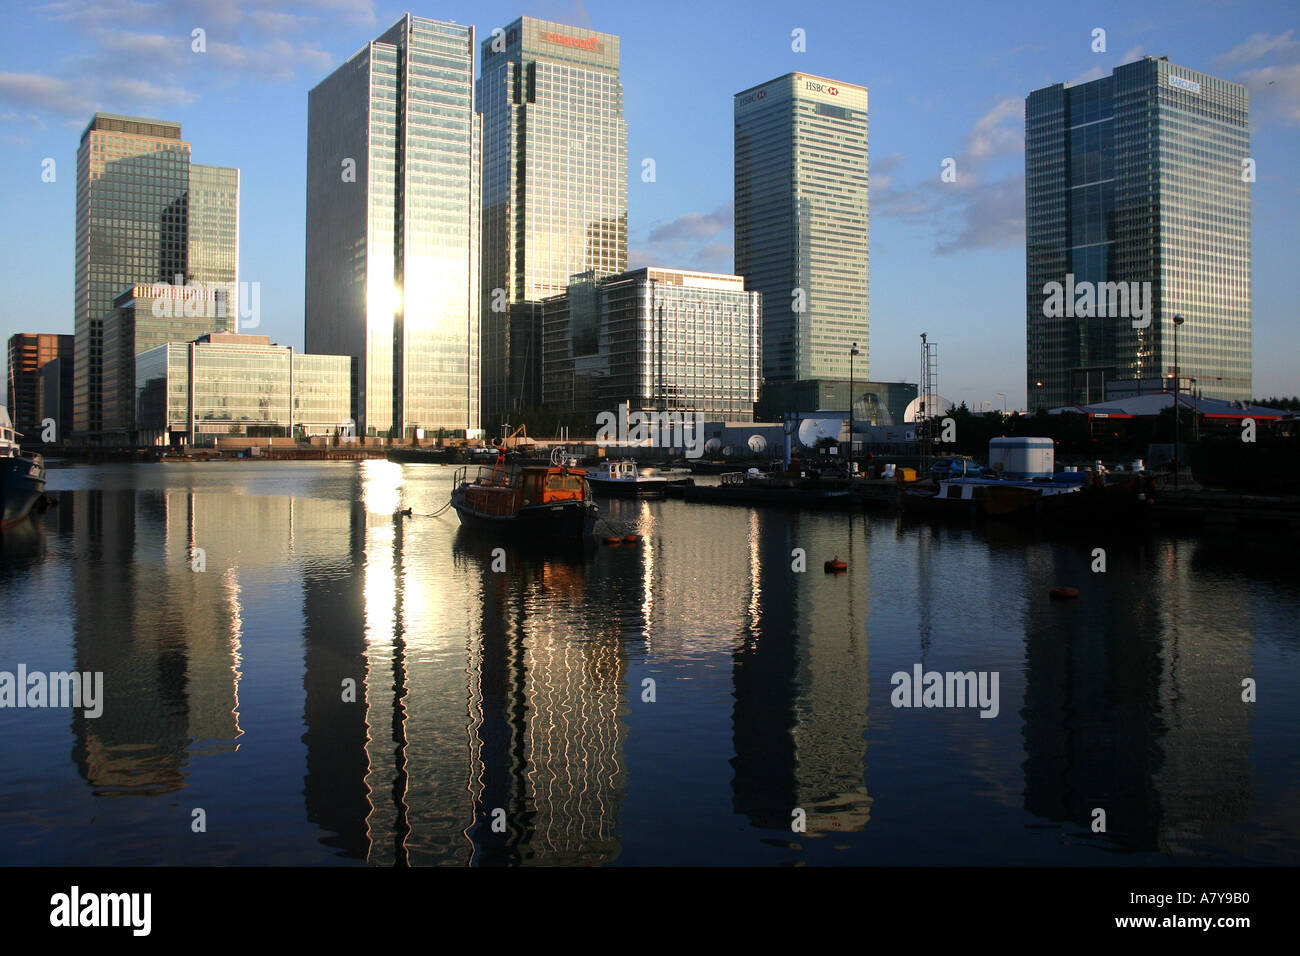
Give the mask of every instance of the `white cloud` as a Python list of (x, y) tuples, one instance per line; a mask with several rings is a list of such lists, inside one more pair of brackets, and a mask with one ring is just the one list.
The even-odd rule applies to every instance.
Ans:
[(1271, 66), (1244, 72), (1240, 77), (1240, 81), (1246, 84), (1252, 95), (1252, 113), (1263, 119), (1279, 116), (1289, 125), (1300, 125), (1300, 63), (1283, 66)]
[(1220, 67), (1249, 63), (1275, 53), (1283, 53), (1295, 49), (1300, 43), (1292, 38), (1294, 30), (1289, 30), (1285, 33), (1273, 36), (1263, 33), (1254, 34), (1228, 52), (1214, 58), (1214, 63)]

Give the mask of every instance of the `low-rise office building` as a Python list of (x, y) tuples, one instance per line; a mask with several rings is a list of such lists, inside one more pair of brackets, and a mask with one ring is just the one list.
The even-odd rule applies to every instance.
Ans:
[(710, 419), (752, 422), (760, 375), (760, 295), (745, 290), (743, 277), (663, 268), (643, 268), (605, 277), (591, 271), (573, 276), (567, 292), (543, 301), (543, 402), (547, 407), (596, 414), (626, 403), (633, 409), (701, 414)]
[(119, 293), (114, 300), (114, 309), (102, 321), (102, 392), (100, 401), (102, 430), (100, 439), (108, 443), (128, 443), (137, 427), (135, 419), (135, 360), (140, 354), (169, 343), (189, 343), (206, 333), (234, 331), (237, 306), (233, 287), (204, 287), (196, 284), (186, 286), (181, 275), (177, 284), (136, 284)]
[(147, 444), (213, 444), (218, 436), (299, 437), (346, 434), (355, 426), (350, 419), (352, 357), (297, 353), (290, 347), (272, 344), (268, 336), (213, 332), (188, 343), (167, 343), (138, 355), (135, 364), (135, 441)]

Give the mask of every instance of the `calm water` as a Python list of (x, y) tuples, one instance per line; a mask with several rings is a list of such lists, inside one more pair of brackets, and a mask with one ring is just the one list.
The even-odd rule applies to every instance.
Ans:
[[(50, 489), (62, 501), (25, 534), (7, 536), (0, 571), (0, 670), (103, 671), (104, 712), (94, 720), (70, 709), (0, 709), (0, 864), (1112, 864), (1300, 862), (1300, 584), (1292, 551), (1241, 538), (1048, 538), (1028, 532), (935, 527), (890, 516), (794, 513), (666, 502), (601, 502), (612, 524), (644, 535), (643, 544), (559, 555), (507, 549), (505, 572), (492, 571), (492, 545), (460, 531), (453, 511), (430, 517), (448, 498), (452, 468), (384, 463), (245, 463), (51, 468)], [(1001, 711), (893, 708), (891, 674), (924, 670), (998, 672)], [(1050, 602), (1047, 590), (1061, 583), (1081, 589), (1078, 602)], [(847, 575), (824, 575), (821, 562), (838, 554), (851, 564)], [(1242, 678), (1258, 680), (1258, 702), (1241, 702)], [(1089, 571), (1094, 547), (1106, 548), (1107, 573)], [(792, 549), (807, 549), (808, 573), (792, 572)], [(1094, 807), (1106, 810), (1106, 833), (1091, 831)], [(806, 813), (806, 832), (791, 832), (796, 808)], [(206, 833), (191, 832), (196, 808), (206, 815)], [(205, 570), (192, 570), (190, 549), (202, 548)]]

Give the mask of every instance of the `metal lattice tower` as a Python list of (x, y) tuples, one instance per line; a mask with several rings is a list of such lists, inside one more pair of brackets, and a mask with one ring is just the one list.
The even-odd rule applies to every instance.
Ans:
[(938, 344), (928, 342), (927, 333), (921, 333), (921, 372), (919, 392), (920, 403), (917, 418), (917, 434), (921, 459), (920, 470), (922, 474), (927, 474), (933, 450), (933, 423), (936, 417), (942, 414), (943, 410), (936, 407), (938, 403)]

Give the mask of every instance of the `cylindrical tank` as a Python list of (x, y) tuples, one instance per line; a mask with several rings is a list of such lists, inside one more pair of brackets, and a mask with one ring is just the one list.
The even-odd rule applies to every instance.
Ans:
[(1002, 474), (1007, 477), (1050, 477), (1054, 472), (1054, 444), (1052, 439), (1043, 437), (999, 437), (989, 441), (989, 466), (996, 469), (1000, 463)]

